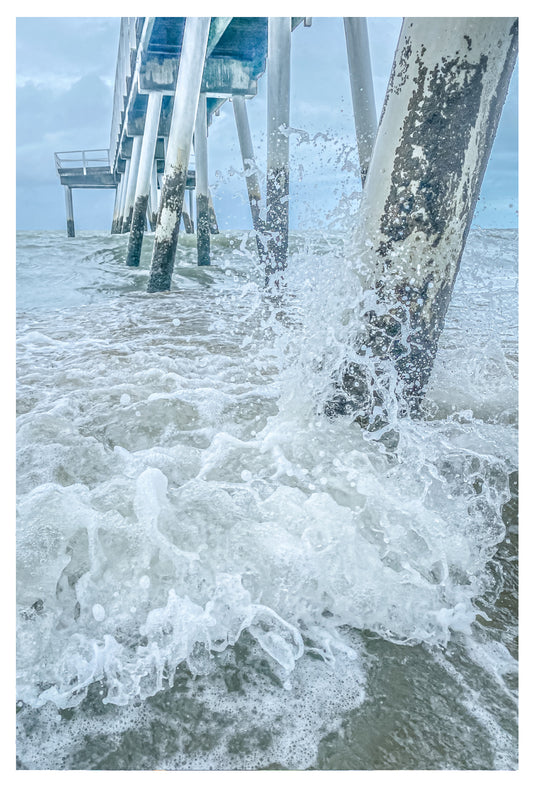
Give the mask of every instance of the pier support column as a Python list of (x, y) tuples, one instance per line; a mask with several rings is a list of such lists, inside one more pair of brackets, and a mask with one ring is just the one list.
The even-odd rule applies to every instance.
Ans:
[(196, 204), (197, 226), (197, 261), (199, 266), (210, 265), (210, 242), (209, 219), (208, 176), (207, 122), (207, 107), (205, 94), (200, 94), (198, 105), (194, 134), (194, 148), (196, 167)]
[(130, 159), (126, 159), (124, 172), (121, 178), (122, 187), (120, 200), (119, 211), (116, 227), (117, 234), (123, 234), (125, 206), (126, 202), (127, 185), (129, 174)]
[(67, 233), (67, 237), (75, 237), (74, 215), (73, 211), (72, 188), (69, 186), (65, 186), (65, 201), (66, 213)]
[(265, 270), (267, 286), (274, 284), (278, 289), (282, 281), (282, 273), (287, 265), (289, 209), (289, 141), (288, 132), (290, 120), (290, 71), (291, 17), (268, 17), (267, 125), (267, 219), (268, 251)]
[[(194, 234), (194, 228), (192, 220), (190, 213), (190, 209), (187, 205), (187, 200), (185, 195), (182, 208), (182, 218), (186, 234)], [(190, 198), (193, 190), (188, 190)]]
[(146, 219), (151, 178), (154, 164), (154, 159), (162, 100), (162, 93), (153, 91), (148, 94), (148, 103), (147, 108), (136, 182), (133, 211), (127, 253), (126, 264), (131, 267), (139, 266), (143, 238)]
[(209, 218), (209, 228), (211, 234), (219, 234), (219, 229), (211, 193), (208, 188), (208, 196)]
[[(391, 394), (399, 398), (406, 410), (416, 413), (427, 387), (457, 273), (517, 55), (518, 22), (516, 18), (491, 17), (431, 18), (404, 19), (359, 213), (354, 258), (365, 287), (375, 290), (375, 307), (364, 315), (368, 325), (354, 338), (354, 353), (340, 377), (340, 395), (328, 404), (327, 412), (352, 412), (361, 423), (379, 422)], [(399, 382), (386, 382), (393, 362)]]
[(157, 160), (154, 160), (152, 170), (150, 185), (149, 210), (149, 218), (151, 231), (155, 231), (158, 208), (158, 198), (157, 175)]
[(116, 234), (120, 231), (117, 228), (119, 214), (120, 210), (120, 206), (123, 184), (123, 179), (121, 178), (116, 188), (114, 206), (113, 217), (111, 229), (111, 234)]
[(164, 291), (170, 289), (178, 238), (179, 227), (187, 178), (188, 166), (202, 78), (210, 24), (210, 17), (187, 17), (185, 26), (168, 143), (164, 178), (161, 195), (148, 288), (149, 292)]
[(264, 247), (259, 236), (263, 235), (265, 231), (265, 222), (260, 216), (261, 202), (260, 184), (256, 169), (256, 165), (245, 100), (242, 96), (233, 96), (232, 101), (239, 142), (247, 188), (253, 227), (256, 233), (259, 254), (261, 259), (264, 259)]
[(154, 217), (154, 213), (152, 209), (152, 195), (151, 188), (148, 195), (147, 214), (147, 230), (154, 231), (155, 229), (155, 223), (156, 219)]
[(194, 196), (195, 190), (189, 188), (188, 197), (188, 212), (191, 230), (191, 233), (194, 234), (195, 230), (194, 215), (195, 217), (194, 210)]
[(133, 137), (132, 152), (128, 176), (122, 232), (125, 233), (130, 231), (134, 205), (136, 185), (138, 173), (142, 144), (142, 135), (136, 135)]
[(364, 186), (377, 130), (377, 123), (368, 36), (366, 18), (344, 17), (344, 23), (352, 100), (361, 175), (361, 179)]
[(119, 235), (123, 232), (124, 218), (126, 200), (127, 186), (130, 168), (130, 159), (127, 159), (125, 165), (125, 170), (121, 178), (121, 185), (122, 185), (120, 202), (119, 213), (117, 218), (116, 231)]

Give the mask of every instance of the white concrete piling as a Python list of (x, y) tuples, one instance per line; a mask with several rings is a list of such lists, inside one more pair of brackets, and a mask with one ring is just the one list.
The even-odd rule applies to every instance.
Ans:
[(194, 148), (196, 168), (196, 178), (197, 252), (197, 261), (199, 266), (210, 265), (210, 242), (209, 219), (208, 173), (207, 121), (207, 107), (205, 94), (201, 93), (199, 98), (194, 133)]
[(150, 187), (147, 203), (146, 222), (147, 227), (152, 231), (156, 230), (155, 229), (155, 224), (154, 213), (152, 209), (152, 192)]
[(211, 192), (208, 188), (208, 199), (209, 221), (209, 228), (211, 234), (219, 234), (219, 229)]
[(245, 100), (243, 96), (233, 96), (232, 101), (240, 148), (251, 211), (253, 228), (258, 233), (263, 233), (265, 228), (265, 222), (261, 220), (260, 212), (261, 206), (261, 194), (260, 185), (254, 153)]
[(149, 222), (152, 231), (155, 231), (157, 217), (159, 196), (157, 182), (158, 175), (157, 174), (157, 160), (154, 160), (153, 164), (150, 184), (149, 207), (150, 208), (149, 215)]
[(190, 152), (198, 104), (210, 24), (210, 17), (187, 17), (184, 33), (168, 142), (166, 163), (155, 237), (148, 288), (149, 292), (164, 291), (170, 289), (186, 182)]
[(191, 229), (191, 233), (195, 234), (194, 233), (195, 229), (195, 224), (194, 201), (195, 203), (194, 196), (194, 189), (188, 189), (188, 212), (190, 223)]
[(122, 186), (119, 213), (117, 220), (116, 232), (120, 235), (123, 231), (125, 208), (126, 201), (127, 187), (130, 169), (130, 159), (126, 159), (125, 166), (125, 170), (121, 178), (121, 182)]
[(146, 218), (148, 199), (153, 168), (162, 101), (162, 93), (153, 91), (148, 94), (148, 103), (141, 146), (134, 199), (134, 203), (127, 254), (126, 264), (131, 267), (135, 267), (139, 265)]
[(120, 231), (118, 228), (118, 220), (120, 212), (120, 208), (123, 185), (123, 179), (122, 177), (116, 187), (115, 196), (114, 207), (112, 224), (111, 229), (111, 234), (116, 234)]
[(267, 121), (267, 184), (266, 199), (267, 221), (267, 244), (268, 250), (265, 269), (267, 286), (281, 287), (282, 273), (287, 264), (289, 212), (289, 140), (290, 112), (290, 64), (291, 42), (291, 17), (268, 17)]
[(405, 18), (364, 190), (357, 230), (355, 256), (366, 287), (376, 290), (378, 309), (367, 314), (367, 327), (355, 340), (354, 357), (344, 371), (340, 387), (343, 391), (330, 406), (330, 411), (362, 413), (368, 420), (375, 406), (383, 406), (368, 373), (368, 364), (357, 358), (370, 350), (377, 364), (376, 374), (392, 360), (403, 387), (402, 401), (410, 412), (416, 413), (429, 380), (441, 332), (517, 54), (518, 19), (505, 17)]
[(75, 230), (73, 209), (72, 190), (70, 186), (64, 186), (65, 192), (66, 221), (67, 225), (67, 237), (75, 237)]
[(142, 145), (142, 135), (133, 136), (132, 150), (126, 190), (126, 194), (122, 232), (125, 233), (130, 231), (135, 197), (135, 192)]
[[(194, 234), (194, 229), (192, 219), (189, 213), (190, 209), (187, 205), (187, 200), (188, 199), (184, 198), (182, 209), (182, 218), (185, 231), (186, 234)], [(191, 195), (193, 190), (189, 190), (189, 198)]]
[(352, 17), (344, 17), (344, 25), (354, 117), (362, 183), (364, 185), (368, 168), (377, 131), (377, 123), (369, 44), (366, 18)]

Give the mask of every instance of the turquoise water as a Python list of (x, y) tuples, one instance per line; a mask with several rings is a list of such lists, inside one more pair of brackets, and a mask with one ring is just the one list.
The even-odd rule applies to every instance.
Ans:
[(124, 267), (127, 236), (24, 232), (17, 237), (17, 606), (17, 756), (19, 769), (516, 769), (517, 760), (517, 231), (473, 229), (468, 241), (421, 420), (399, 419), (397, 448), (391, 452), (346, 417), (328, 420), (320, 409), (335, 370), (348, 352), (350, 335), (346, 314), (357, 305), (356, 290), (342, 234), (302, 233), (292, 236), (285, 303), (280, 308), (265, 300), (252, 237), (247, 233), (225, 233), (212, 238), (212, 268), (197, 269), (193, 237), (182, 236), (171, 293), (146, 295), (153, 235), (147, 235), (139, 270)]

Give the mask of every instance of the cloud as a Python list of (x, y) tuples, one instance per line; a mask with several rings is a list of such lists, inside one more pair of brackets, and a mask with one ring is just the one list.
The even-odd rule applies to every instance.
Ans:
[(17, 70), (18, 80), (24, 82), (31, 81), (35, 84), (53, 89), (56, 84), (72, 83), (88, 72), (93, 72), (100, 76), (114, 75), (118, 45), (120, 18), (18, 18), (17, 23)]
[[(20, 223), (26, 226), (64, 226), (63, 196), (55, 170), (53, 156), (54, 151), (100, 148), (108, 146), (112, 109), (112, 97), (120, 23), (120, 18), (22, 18), (17, 21), (17, 183), (24, 197), (19, 200)], [(306, 191), (317, 201), (330, 199), (345, 182), (350, 192), (357, 178), (353, 171), (342, 171), (342, 164), (358, 163), (356, 150), (346, 160), (341, 144), (353, 145), (355, 140), (343, 23), (341, 18), (314, 18), (311, 28), (297, 27), (292, 38), (291, 90), (292, 96), (291, 125), (313, 134), (319, 131), (331, 131), (334, 139), (331, 143), (315, 145), (298, 141), (296, 136), (291, 138), (292, 184), (294, 200)], [(239, 172), (242, 167), (231, 103), (226, 103), (209, 131), (210, 182), (216, 181), (215, 172), (221, 170), (226, 180), (220, 182), (218, 197), (230, 200), (227, 207), (219, 206), (220, 216), (238, 214), (238, 224), (249, 214), (243, 178), (227, 174), (232, 170)], [(514, 73), (484, 184), (483, 197), (489, 200), (516, 195), (517, 103), (517, 77)], [(368, 26), (377, 112), (379, 116), (401, 25), (401, 18), (368, 18)], [(247, 103), (254, 148), (260, 168), (266, 166), (266, 98), (267, 78), (266, 74), (259, 79), (257, 96)], [(75, 196), (79, 205), (94, 199), (96, 216), (102, 205), (101, 191)], [(41, 196), (47, 190), (57, 195), (52, 219), (52, 200)], [(33, 200), (32, 195), (40, 183), (41, 198)]]
[(67, 91), (40, 87), (31, 81), (17, 89), (17, 180), (21, 183), (57, 181), (52, 154), (57, 151), (75, 149), (107, 148), (108, 144), (112, 102), (112, 92), (100, 77), (93, 73), (78, 79)]

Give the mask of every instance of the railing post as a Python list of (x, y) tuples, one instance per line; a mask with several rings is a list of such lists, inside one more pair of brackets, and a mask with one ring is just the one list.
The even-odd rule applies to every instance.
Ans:
[(187, 17), (183, 40), (175, 94), (163, 184), (154, 243), (148, 291), (153, 292), (170, 289), (178, 238), (179, 227), (186, 184), (191, 144), (199, 98), (210, 24), (210, 17)]
[(133, 267), (139, 265), (146, 218), (150, 182), (154, 164), (154, 159), (162, 100), (162, 93), (153, 91), (149, 93), (144, 132), (142, 138), (140, 157), (136, 182), (132, 220), (126, 260), (127, 265)]

